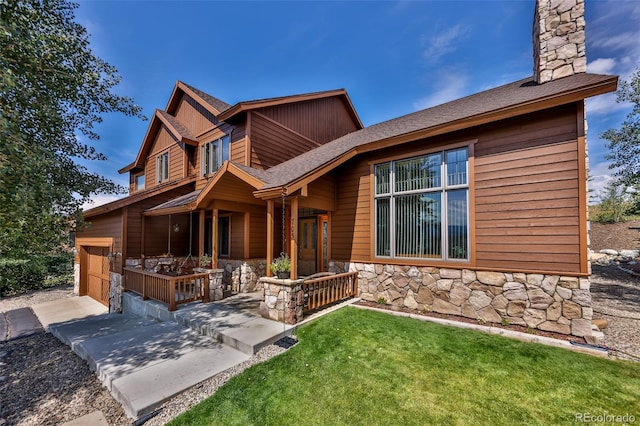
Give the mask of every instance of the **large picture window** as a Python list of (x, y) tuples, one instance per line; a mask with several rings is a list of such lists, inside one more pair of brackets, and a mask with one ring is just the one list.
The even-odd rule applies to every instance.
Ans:
[(468, 148), (460, 148), (411, 158), (382, 163), (375, 166), (375, 253), (376, 257), (438, 259), (443, 260), (469, 260), (468, 165)]
[(201, 172), (203, 176), (214, 173), (222, 166), (223, 162), (229, 159), (229, 147), (230, 139), (229, 134), (221, 138), (204, 144), (201, 148)]

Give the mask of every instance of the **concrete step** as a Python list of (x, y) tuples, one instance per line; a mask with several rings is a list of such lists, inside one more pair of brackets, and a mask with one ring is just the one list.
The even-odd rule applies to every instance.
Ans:
[(49, 330), (64, 342), (70, 345), (77, 354), (85, 359), (117, 401), (121, 403), (127, 415), (135, 419), (153, 411), (169, 398), (249, 358), (246, 354), (229, 347), (174, 322), (161, 322), (148, 318), (143, 319), (132, 315), (109, 314), (74, 322), (52, 325)]
[(172, 321), (187, 327), (202, 335), (223, 343), (248, 355), (254, 354), (263, 347), (268, 345), (291, 333), (292, 326), (263, 318), (257, 314), (259, 302), (255, 295), (237, 295), (219, 302), (205, 303), (198, 302), (182, 305), (175, 312), (169, 312), (167, 306), (158, 302), (147, 300), (143, 301), (140, 296), (129, 293), (124, 293), (123, 298), (124, 311), (145, 317), (149, 317), (162, 321)]

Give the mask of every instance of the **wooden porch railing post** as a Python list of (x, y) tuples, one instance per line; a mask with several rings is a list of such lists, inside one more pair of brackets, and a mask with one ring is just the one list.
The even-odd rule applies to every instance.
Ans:
[(208, 277), (202, 279), (203, 281), (204, 286), (203, 291), (203, 302), (207, 304), (210, 300), (210, 276), (206, 276)]
[(143, 275), (142, 278), (142, 300), (147, 300), (148, 298), (147, 291), (146, 293), (147, 278), (149, 278), (145, 275)]
[(175, 311), (176, 309), (176, 284), (175, 280), (171, 279), (170, 281), (169, 279), (169, 290), (168, 294), (169, 298), (169, 311)]

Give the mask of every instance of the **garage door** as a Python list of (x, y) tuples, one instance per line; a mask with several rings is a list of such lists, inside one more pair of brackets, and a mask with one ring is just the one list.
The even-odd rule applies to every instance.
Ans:
[(109, 271), (109, 260), (107, 256), (109, 249), (101, 247), (87, 247), (88, 258), (87, 281), (87, 294), (91, 297), (109, 307), (109, 284), (110, 280)]

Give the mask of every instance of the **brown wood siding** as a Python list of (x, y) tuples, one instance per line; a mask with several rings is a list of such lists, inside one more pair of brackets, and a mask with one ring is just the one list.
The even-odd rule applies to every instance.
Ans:
[[(190, 232), (189, 213), (183, 214), (175, 214), (170, 216), (151, 216), (145, 217), (145, 239), (144, 256), (159, 256), (168, 254), (170, 252), (174, 256), (185, 256), (189, 254), (189, 236)], [(198, 215), (194, 213), (191, 232), (193, 233), (191, 254), (197, 258), (198, 220)], [(178, 224), (180, 229), (176, 233), (173, 227)], [(170, 247), (169, 244), (169, 235), (170, 237)], [(171, 223), (171, 229), (168, 228)]]
[[(157, 156), (169, 149), (169, 163), (170, 169), (169, 180), (182, 178), (184, 174), (184, 161), (182, 148), (178, 145), (178, 141), (170, 134), (164, 124), (159, 131), (146, 159), (145, 166), (145, 189), (149, 189), (158, 186), (156, 171), (156, 166)], [(177, 167), (181, 167), (179, 173)]]
[(259, 110), (262, 114), (315, 141), (323, 144), (356, 130), (356, 126), (348, 112), (344, 102), (340, 97), (326, 98), (273, 106)]
[(250, 185), (229, 173), (227, 173), (222, 176), (213, 189), (214, 199), (217, 200), (225, 200), (243, 203), (264, 205), (263, 201), (255, 198), (253, 195), (254, 188)]
[(240, 212), (232, 212), (230, 222), (231, 230), (230, 253), (230, 259), (244, 259), (244, 213)]
[(192, 98), (186, 94), (183, 94), (175, 113), (176, 118), (195, 135), (197, 135), (207, 130), (216, 124), (216, 120), (214, 116)]
[(506, 271), (513, 270), (581, 273), (580, 254), (581, 242), (579, 208), (579, 158), (577, 132), (576, 105), (569, 105), (447, 135), (415, 142), (360, 156), (335, 170), (336, 188), (336, 211), (332, 215), (332, 256), (335, 260), (372, 261), (372, 245), (371, 224), (374, 219), (373, 212), (370, 169), (372, 164), (434, 148), (442, 148), (465, 141), (476, 140), (474, 172), (475, 196), (472, 200), (475, 211), (471, 226), (475, 228), (476, 240), (471, 242), (475, 249), (476, 257), (471, 267)]
[(478, 267), (506, 269), (510, 267), (519, 269), (579, 272), (579, 251), (580, 247), (577, 140), (519, 151), (520, 160), (513, 160), (508, 155), (496, 154), (476, 157), (476, 262)]
[(251, 167), (265, 169), (302, 154), (318, 146), (318, 144), (299, 135), (287, 128), (267, 118), (259, 113), (251, 113)]
[(332, 174), (321, 177), (308, 185), (308, 197), (300, 197), (299, 202), (301, 208), (312, 208), (320, 210), (331, 211), (335, 211), (335, 180)]
[(244, 138), (238, 141), (230, 143), (230, 161), (235, 163), (244, 164), (246, 163), (245, 158), (246, 140)]
[(331, 217), (331, 238), (332, 244), (331, 251), (333, 259), (342, 260), (358, 259), (363, 260), (369, 258), (370, 213), (370, 187), (369, 164), (364, 158), (347, 164), (337, 170), (336, 179), (340, 184), (336, 186), (337, 191), (336, 202), (336, 210)]
[[(113, 238), (113, 251), (117, 253), (122, 251), (122, 212), (120, 210), (96, 217), (93, 217), (87, 220), (87, 227), (76, 234), (76, 239), (97, 238), (105, 238), (103, 237)], [(122, 256), (117, 256), (114, 260), (113, 271), (121, 271), (123, 265), (122, 262)]]
[(266, 225), (266, 208), (262, 209), (252, 210), (250, 214), (250, 258), (266, 258), (266, 236), (267, 232)]

